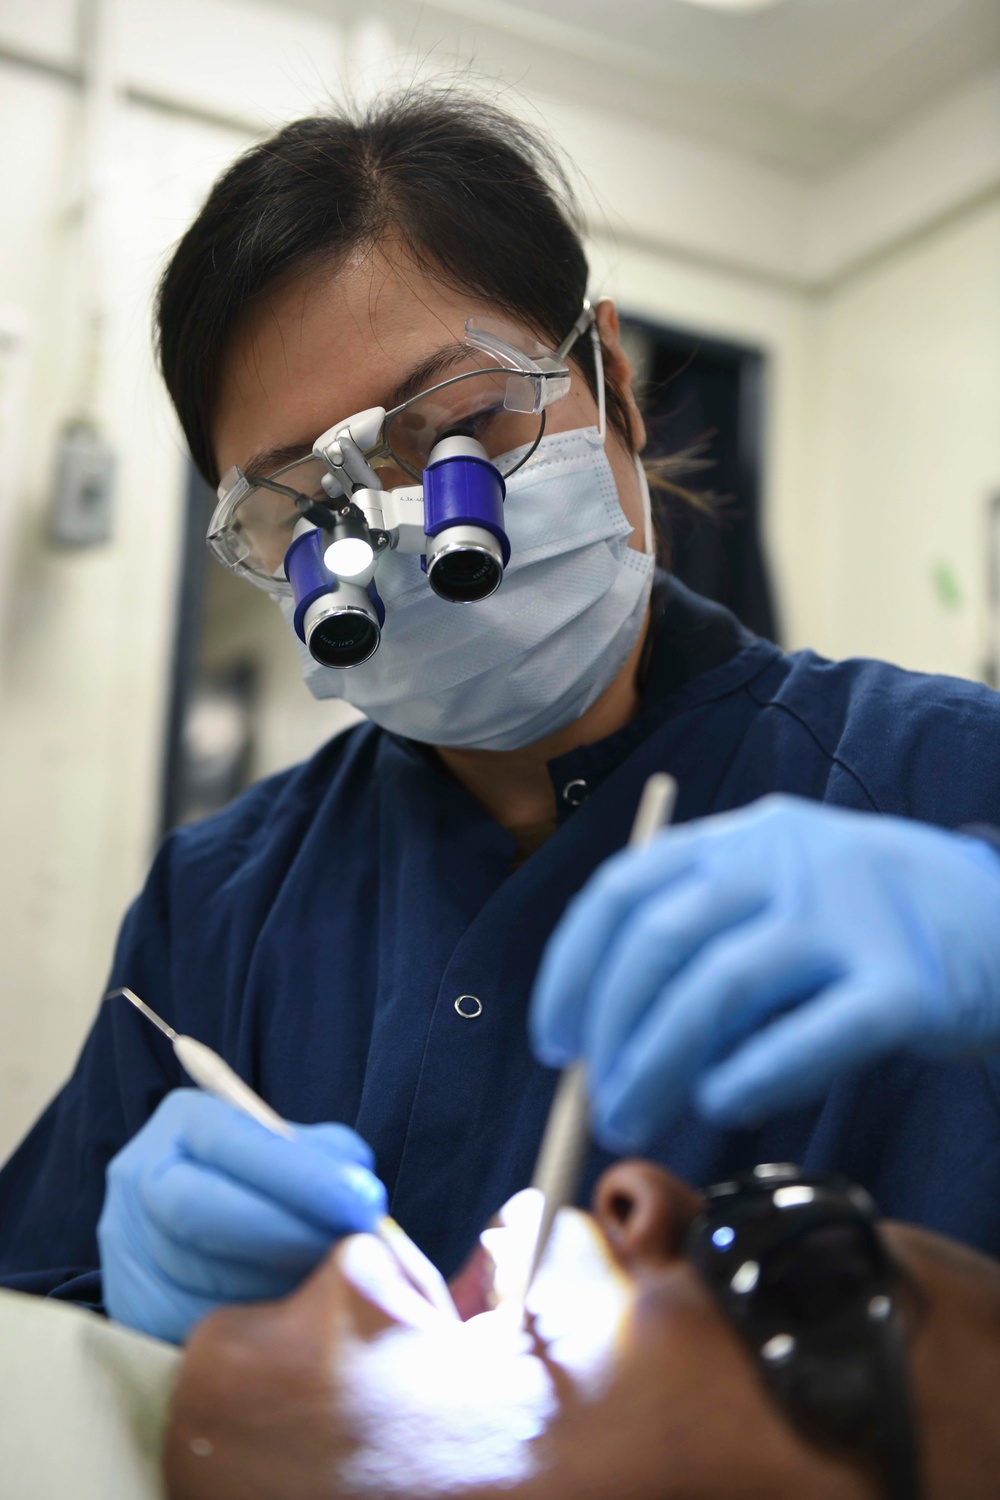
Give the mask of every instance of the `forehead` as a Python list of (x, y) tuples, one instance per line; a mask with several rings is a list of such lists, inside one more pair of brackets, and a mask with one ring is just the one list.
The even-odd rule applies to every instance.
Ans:
[(492, 311), (483, 300), (441, 284), (404, 257), (379, 250), (353, 255), (334, 269), (317, 269), (265, 292), (237, 330), (223, 367), (213, 424), (213, 443), (220, 473), (260, 451), (309, 442), (334, 421), (374, 405), (384, 405), (401, 379), (433, 350), (462, 340), (466, 317)]

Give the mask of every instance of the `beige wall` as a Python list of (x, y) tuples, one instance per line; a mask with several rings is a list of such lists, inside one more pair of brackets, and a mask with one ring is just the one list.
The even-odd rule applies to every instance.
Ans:
[(804, 604), (810, 642), (831, 655), (880, 655), (908, 667), (981, 677), (991, 647), (987, 603), (987, 504), (1000, 490), (1000, 200), (971, 210), (868, 269), (816, 302), (809, 319), (811, 405), (804, 479), (820, 529), (805, 539), (801, 565), (815, 579), (815, 598)]
[[(75, 63), (73, 0), (0, 1), (0, 329), (17, 328), (18, 354), (0, 362), (0, 876), (0, 1157), (68, 1071), (100, 994), (121, 910), (140, 885), (154, 838), (182, 512), (182, 448), (149, 354), (149, 295), (162, 261), (219, 169), (258, 131), (314, 107), (339, 88), (336, 71), (346, 57), (380, 72), (392, 38), (369, 23), (343, 24), (252, 0), (118, 0), (120, 71), (128, 93), (118, 104), (107, 182), (109, 320), (99, 404), (121, 464), (115, 540), (95, 552), (59, 553), (45, 539), (44, 516), (56, 428), (69, 412), (74, 352), (79, 346), (79, 266), (73, 219), (80, 94), (71, 82), (2, 59), (21, 50), (65, 69)], [(612, 291), (630, 311), (761, 346), (770, 355), (765, 522), (788, 641), (834, 651), (873, 651), (916, 665), (974, 674), (984, 656), (982, 503), (1000, 483), (999, 209), (982, 205), (907, 248), (886, 250), (884, 217), (865, 239), (864, 202), (883, 203), (869, 176), (820, 185), (545, 91), (522, 83), (512, 102), (550, 127), (581, 169), (591, 222), (596, 291)], [(267, 669), (258, 768), (262, 773), (302, 754), (337, 725), (337, 705), (314, 705), (297, 682), (295, 652), (272, 605), (249, 591), (225, 622), (232, 636), (261, 642)], [(853, 206), (850, 244), (838, 259), (824, 225), (824, 191)], [(944, 611), (928, 579), (943, 560), (962, 582), (966, 603)], [(907, 235), (929, 210), (921, 194), (896, 199), (891, 233)], [(965, 190), (980, 197), (994, 157), (981, 149)], [(21, 389), (21, 417), (4, 393), (9, 368)], [(844, 267), (863, 258), (875, 242), (882, 259), (863, 271)], [(982, 101), (972, 115), (977, 143), (982, 139)], [(392, 65), (414, 71), (402, 48)], [(908, 159), (900, 146), (885, 172)]]

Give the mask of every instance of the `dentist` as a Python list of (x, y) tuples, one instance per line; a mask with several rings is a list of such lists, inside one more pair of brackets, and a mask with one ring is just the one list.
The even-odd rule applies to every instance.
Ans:
[[(559, 170), (545, 146), (515, 121), (466, 97), (437, 93), (391, 99), (364, 118), (303, 119), (241, 156), (220, 178), (164, 273), (157, 309), (160, 364), (194, 461), (220, 492), (208, 539), (220, 560), (275, 597), (296, 636), (309, 690), (352, 702), (368, 716), (300, 766), (258, 784), (221, 814), (168, 836), (123, 927), (108, 986), (129, 985), (177, 1029), (214, 1046), (299, 1132), (285, 1141), (186, 1086), (167, 1042), (119, 1000), (103, 1003), (73, 1075), (0, 1175), (0, 1282), (105, 1308), (119, 1321), (178, 1342), (213, 1307), (289, 1293), (338, 1238), (390, 1211), (450, 1276), (491, 1214), (529, 1176), (555, 1081), (551, 1066), (582, 1055), (592, 1078), (596, 1138), (582, 1194), (614, 1153), (637, 1148), (691, 1181), (720, 1181), (764, 1159), (844, 1172), (871, 1190), (883, 1210), (1000, 1254), (1000, 1088), (993, 1052), (1000, 1030), (1000, 762), (1000, 698), (975, 684), (910, 675), (883, 664), (783, 654), (657, 568), (641, 421), (612, 303), (587, 303), (588, 266)], [(645, 779), (666, 769), (679, 781), (678, 824), (645, 851), (620, 855)]]

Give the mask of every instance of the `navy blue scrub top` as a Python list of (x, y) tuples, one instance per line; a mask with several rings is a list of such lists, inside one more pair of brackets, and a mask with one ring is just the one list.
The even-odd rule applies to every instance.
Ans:
[[(568, 900), (606, 857), (624, 845), (646, 776), (665, 769), (679, 780), (678, 822), (735, 808), (776, 790), (861, 810), (910, 816), (947, 827), (1000, 822), (1000, 696), (969, 682), (911, 674), (874, 661), (828, 662), (811, 653), (784, 654), (672, 580), (659, 586), (642, 714), (620, 731), (549, 764), (559, 811), (559, 830), (513, 873), (514, 840), (419, 746), (365, 723), (340, 734), (305, 764), (260, 783), (220, 814), (170, 834), (122, 928), (109, 985), (129, 985), (176, 1028), (214, 1046), (283, 1115), (298, 1122), (345, 1121), (372, 1144), (394, 1215), (448, 1276), (456, 1272), (497, 1206), (529, 1181), (556, 1077), (529, 1054), (525, 1018), (539, 957)], [(926, 1225), (1000, 1254), (1000, 1069), (995, 1061), (927, 1062), (904, 1056), (839, 1080), (817, 1106), (783, 1114), (758, 1130), (726, 1132), (688, 1113), (648, 1153), (694, 1184), (707, 1184), (761, 1161), (795, 1160), (808, 1170), (839, 1169), (866, 1185), (887, 1214)], [(103, 1002), (74, 1074), (0, 1174), (0, 1283), (97, 1306), (101, 1294), (95, 1233), (109, 1161), (182, 1077), (167, 1040), (121, 999)], [(581, 1202), (610, 1157), (593, 1150)]]

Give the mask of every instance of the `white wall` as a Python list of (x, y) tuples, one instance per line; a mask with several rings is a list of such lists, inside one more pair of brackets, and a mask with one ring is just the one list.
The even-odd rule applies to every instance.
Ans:
[(11, 1144), (70, 1066), (101, 991), (119, 915), (138, 887), (151, 850), (157, 808), (166, 684), (172, 643), (182, 475), (182, 448), (153, 374), (149, 335), (150, 288), (165, 251), (190, 218), (204, 189), (245, 138), (126, 105), (121, 108), (110, 279), (113, 289), (100, 408), (120, 462), (115, 541), (92, 551), (60, 551), (45, 539), (45, 517), (57, 427), (73, 407), (71, 390), (79, 335), (73, 165), (80, 98), (62, 83), (0, 66), (0, 180), (4, 185), (0, 247), (0, 308), (14, 310), (29, 331), (29, 365), (23, 427), (11, 449), (19, 482), (8, 502), (3, 573), (6, 610), (0, 652), (0, 1154)]
[[(414, 71), (414, 62), (373, 19), (347, 25), (258, 0), (117, 0), (120, 83), (110, 175), (110, 322), (99, 406), (122, 463), (115, 540), (95, 552), (58, 553), (45, 541), (44, 516), (56, 428), (68, 413), (79, 326), (79, 271), (72, 212), (80, 95), (73, 82), (10, 61), (23, 54), (72, 73), (76, 65), (74, 0), (0, 0), (0, 325), (19, 327), (25, 418), (4, 421), (1, 379), (0, 602), (0, 1080), (0, 1157), (68, 1070), (100, 993), (121, 911), (142, 880), (154, 834), (182, 508), (180, 440), (149, 356), (149, 294), (163, 260), (219, 169), (257, 133), (336, 95), (345, 58), (360, 93), (369, 78)], [(867, 166), (822, 185), (593, 107), (530, 81), (528, 53), (511, 103), (548, 123), (580, 167), (591, 224), (596, 289), (613, 291), (630, 310), (763, 347), (770, 355), (765, 520), (788, 641), (837, 650), (879, 651), (904, 661), (972, 673), (982, 659), (978, 524), (984, 494), (1000, 485), (996, 413), (1000, 406), (997, 208), (964, 208), (1000, 179), (1000, 117), (993, 141), (985, 95), (920, 127), (936, 141), (973, 135), (957, 202), (947, 170), (935, 168), (938, 190), (897, 194), (890, 218), (865, 206), (887, 201), (877, 188), (912, 159), (906, 140), (878, 148)], [(269, 712), (259, 769), (268, 770), (333, 724), (336, 710), (300, 696), (290, 641), (271, 636)], [(949, 559), (969, 593), (966, 609), (942, 615), (927, 585), (928, 567)], [(894, 248), (944, 205), (957, 218), (920, 243)], [(256, 598), (233, 630), (267, 630)], [(886, 569), (893, 562), (893, 611), (885, 610)], [(852, 232), (835, 238), (846, 211)]]

